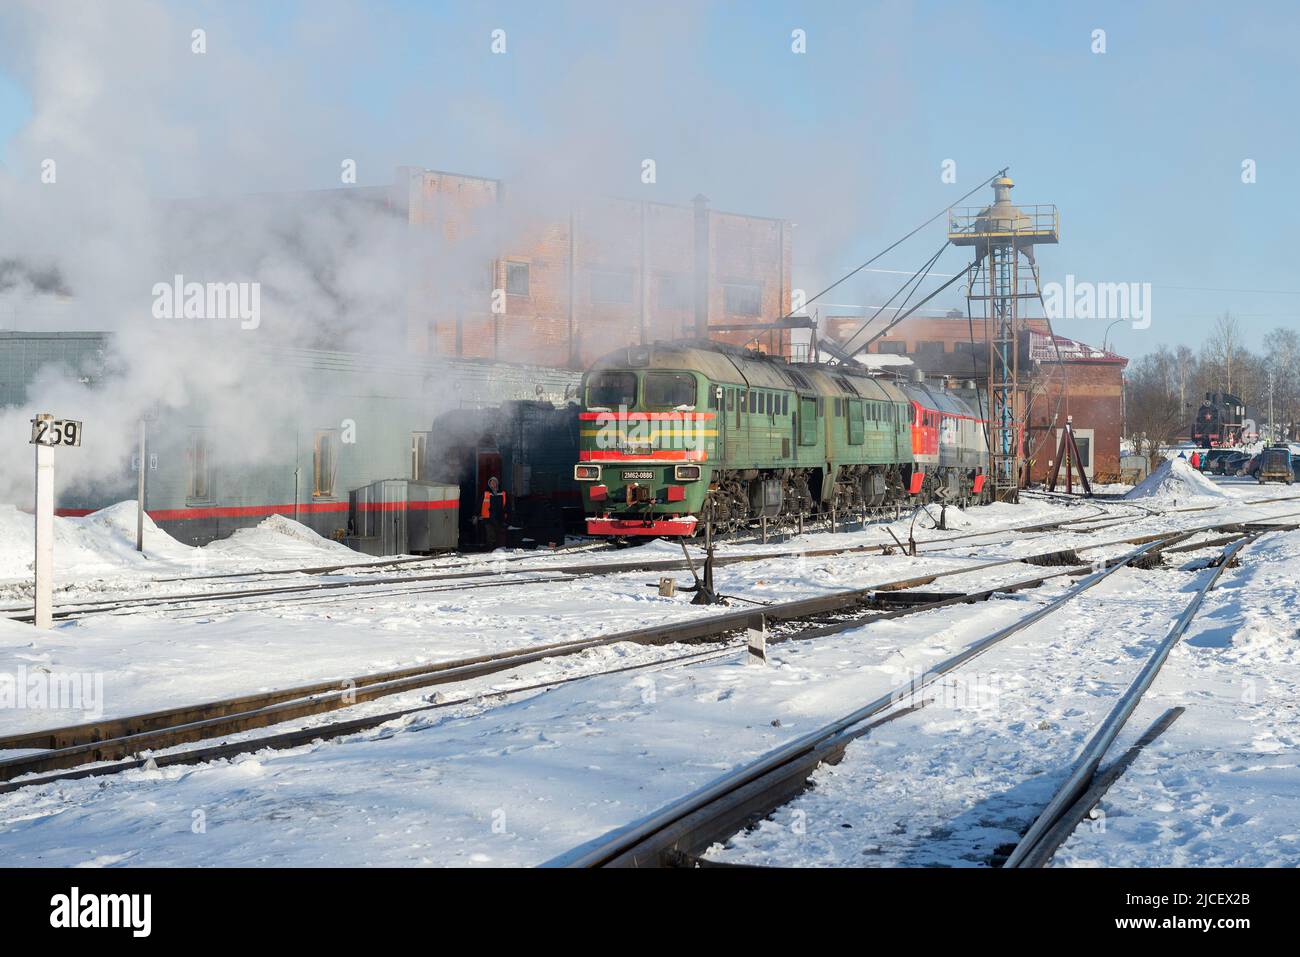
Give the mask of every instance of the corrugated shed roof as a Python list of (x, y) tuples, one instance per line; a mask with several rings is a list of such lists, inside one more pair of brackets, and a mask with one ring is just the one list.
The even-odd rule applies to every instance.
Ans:
[(1063, 336), (1049, 336), (1030, 330), (1030, 356), (1033, 361), (1046, 363), (1057, 361), (1058, 353), (1061, 361), (1086, 361), (1127, 363), (1127, 358), (1106, 350)]

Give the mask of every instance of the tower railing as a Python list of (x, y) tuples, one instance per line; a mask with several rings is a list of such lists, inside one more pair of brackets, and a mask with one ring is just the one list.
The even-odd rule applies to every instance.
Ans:
[(982, 240), (1001, 239), (1024, 239), (1036, 243), (1055, 243), (1059, 241), (1059, 210), (1053, 203), (1027, 206), (1017, 206), (1009, 208), (1015, 219), (999, 218), (997, 207), (970, 207), (949, 209), (948, 239), (955, 245), (970, 245)]

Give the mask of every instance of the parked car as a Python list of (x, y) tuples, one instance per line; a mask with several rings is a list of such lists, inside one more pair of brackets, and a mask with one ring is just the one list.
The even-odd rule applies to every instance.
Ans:
[(1222, 467), (1223, 461), (1235, 453), (1234, 449), (1211, 449), (1201, 454), (1200, 461), (1201, 472), (1211, 472), (1217, 474), (1225, 474)]
[(1236, 475), (1243, 474), (1244, 467), (1251, 461), (1252, 457), (1249, 453), (1235, 451), (1220, 460), (1218, 467), (1218, 474), (1229, 475)]

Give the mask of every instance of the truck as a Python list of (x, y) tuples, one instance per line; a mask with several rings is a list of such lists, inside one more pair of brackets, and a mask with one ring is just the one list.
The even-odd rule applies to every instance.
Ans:
[(1289, 485), (1293, 483), (1294, 477), (1291, 452), (1288, 446), (1276, 446), (1267, 448), (1260, 454), (1257, 478), (1259, 483), (1263, 484), (1269, 481), (1279, 481)]

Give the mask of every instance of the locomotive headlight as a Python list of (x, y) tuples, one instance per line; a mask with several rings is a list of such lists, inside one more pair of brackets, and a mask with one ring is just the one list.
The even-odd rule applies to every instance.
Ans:
[(601, 473), (601, 467), (598, 465), (587, 465), (579, 464), (574, 466), (574, 479), (578, 481), (594, 481), (599, 480)]
[(701, 475), (701, 467), (697, 465), (679, 465), (675, 467), (674, 474), (675, 479), (679, 481), (695, 481), (700, 479)]

